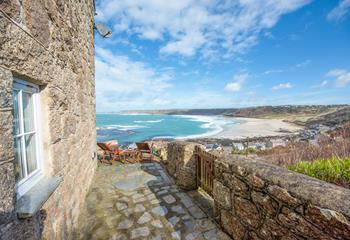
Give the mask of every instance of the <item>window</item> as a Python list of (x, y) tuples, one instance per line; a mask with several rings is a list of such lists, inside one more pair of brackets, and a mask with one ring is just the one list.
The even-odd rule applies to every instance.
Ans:
[(18, 198), (36, 184), (42, 175), (41, 166), (40, 152), (39, 127), (38, 120), (39, 106), (38, 95), (39, 89), (36, 85), (20, 80), (15, 79), (13, 87), (13, 130), (14, 138), (15, 158), (16, 162), (15, 169)]

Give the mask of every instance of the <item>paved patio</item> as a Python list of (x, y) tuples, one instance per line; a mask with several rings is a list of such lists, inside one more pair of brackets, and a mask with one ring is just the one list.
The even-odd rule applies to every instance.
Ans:
[(211, 218), (207, 216), (189, 195), (177, 187), (168, 176), (159, 163), (144, 163), (140, 164), (115, 165), (111, 166), (102, 165), (98, 168), (91, 188), (86, 200), (86, 204), (82, 210), (79, 219), (79, 239), (111, 239), (115, 240), (142, 239), (152, 239), (156, 240), (165, 239), (184, 239), (188, 240), (201, 239), (230, 239), (226, 234), (219, 230), (217, 226)]

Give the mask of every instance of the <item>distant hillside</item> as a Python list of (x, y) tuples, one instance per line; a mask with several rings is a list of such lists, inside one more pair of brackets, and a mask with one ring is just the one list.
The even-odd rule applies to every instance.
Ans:
[(132, 113), (151, 114), (156, 114), (175, 115), (222, 115), (226, 112), (235, 110), (233, 109), (170, 109), (168, 110), (147, 110), (127, 111), (123, 111), (126, 113)]
[(310, 119), (306, 121), (306, 125), (319, 124), (327, 125), (328, 126), (332, 126), (338, 124), (342, 124), (348, 122), (350, 122), (350, 106), (348, 106), (335, 111), (334, 111), (330, 113), (320, 115)]
[[(348, 110), (350, 106), (348, 105), (286, 105), (282, 106), (264, 106), (244, 108), (234, 108), (212, 109), (182, 109), (160, 110), (129, 111), (127, 113), (135, 113), (156, 114), (179, 115), (220, 115), (232, 117), (264, 118), (278, 118), (285, 119), (291, 121), (297, 121), (306, 123), (311, 118), (317, 121), (318, 117), (327, 116), (327, 114), (334, 114), (328, 116), (336, 116), (345, 115), (345, 117), (349, 115)], [(336, 114), (334, 113), (342, 110), (342, 113)]]

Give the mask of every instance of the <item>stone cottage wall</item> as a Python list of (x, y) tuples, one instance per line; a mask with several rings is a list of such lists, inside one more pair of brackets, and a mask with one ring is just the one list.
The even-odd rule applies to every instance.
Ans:
[(216, 219), (227, 233), (235, 239), (350, 239), (350, 191), (346, 189), (274, 166), (254, 160), (230, 157), (225, 159), (218, 159), (215, 163), (215, 176), (213, 196), (215, 204), (214, 210)]
[[(0, 5), (0, 164), (0, 239), (70, 239), (74, 238), (72, 234), (79, 212), (79, 207), (83, 202), (92, 178), (96, 165), (94, 154), (96, 146), (95, 119), (94, 45), (93, 26), (94, 8), (92, 0), (75, 1), (71, 0), (1, 0)], [(45, 174), (53, 176), (63, 176), (63, 181), (43, 207), (40, 213), (30, 219), (22, 220), (17, 219), (15, 212), (16, 204), (12, 126), (12, 85), (14, 76), (22, 79), (40, 85), (41, 121)]]

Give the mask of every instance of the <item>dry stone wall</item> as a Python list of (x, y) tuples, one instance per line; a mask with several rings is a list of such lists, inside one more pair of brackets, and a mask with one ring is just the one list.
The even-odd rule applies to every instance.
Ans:
[(213, 195), (215, 206), (214, 210), (216, 219), (227, 233), (234, 239), (350, 239), (350, 191), (346, 189), (271, 165), (256, 160), (233, 157), (216, 159), (215, 166), (215, 177)]
[[(214, 209), (214, 217), (226, 233), (236, 240), (247, 239), (332, 239), (350, 239), (350, 190), (322, 181), (253, 159), (234, 156), (225, 156), (215, 160), (215, 176), (213, 189)], [(197, 144), (184, 142), (172, 142), (162, 148), (167, 148), (168, 157), (163, 163), (169, 173), (180, 187), (190, 190), (197, 188), (196, 175), (197, 165), (194, 149)]]
[(146, 142), (153, 148), (156, 149), (156, 150), (159, 155), (160, 160), (164, 163), (167, 161), (168, 153), (168, 146), (169, 142), (167, 141), (158, 140), (156, 141), (150, 141)]
[(167, 145), (167, 157), (166, 161), (163, 161), (169, 174), (172, 176), (178, 186), (185, 190), (192, 190), (197, 188), (196, 175), (196, 158), (194, 152), (196, 144), (195, 143), (183, 142), (178, 141), (176, 142), (172, 142)]
[[(94, 173), (96, 166), (94, 154), (96, 148), (95, 117), (94, 47), (94, 34), (93, 26), (94, 8), (92, 0), (73, 1), (51, 0), (1, 0), (0, 5), (0, 164), (0, 239), (74, 239), (73, 232), (78, 216), (80, 207), (83, 202)], [(15, 77), (40, 85), (41, 123), (45, 174), (54, 176), (58, 175), (63, 177), (63, 181), (43, 207), (41, 212), (29, 219), (23, 220), (18, 220), (15, 213), (16, 205), (14, 166), (14, 155), (12, 129), (12, 85)]]

